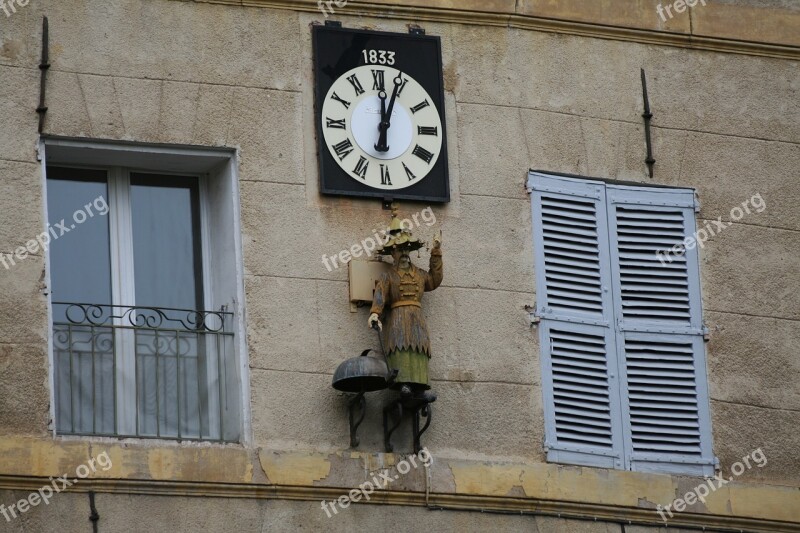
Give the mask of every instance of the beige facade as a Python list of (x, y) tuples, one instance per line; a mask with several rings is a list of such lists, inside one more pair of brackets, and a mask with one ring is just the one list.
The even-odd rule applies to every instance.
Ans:
[[(47, 75), (45, 136), (233, 149), (237, 156), (246, 340), (244, 431), (239, 445), (53, 435), (48, 281), (44, 253), (34, 253), (0, 275), (0, 503), (7, 506), (106, 450), (114, 465), (8, 522), (0, 517), (0, 531), (82, 531), (90, 529), (88, 491), (95, 491), (100, 531), (247, 531), (304, 528), (342, 531), (371, 527), (455, 531), (512, 530), (638, 533), (665, 526), (655, 510), (704, 482), (701, 478), (560, 465), (546, 462), (539, 334), (526, 308), (536, 302), (530, 201), (524, 185), (529, 168), (604, 179), (695, 188), (701, 204), (697, 222), (730, 221), (730, 210), (758, 193), (768, 205), (763, 212), (748, 215), (711, 239), (700, 254), (714, 453), (723, 473), (753, 450), (761, 448), (768, 459), (668, 521), (669, 529), (703, 527), (720, 530), (791, 531), (800, 529), (800, 123), (800, 7), (793, 1), (709, 0), (665, 21), (656, 12), (657, 0), (351, 1), (330, 16), (347, 27), (404, 32), (414, 23), (442, 39), (452, 202), (433, 206), (437, 225), (419, 229), (426, 241), (443, 229), (445, 283), (425, 299), (432, 346), (431, 375), (437, 394), (433, 422), (423, 441), (435, 459), (430, 469), (413, 469), (386, 489), (328, 519), (318, 502), (336, 499), (383, 469), (392, 470), (411, 449), (408, 431), (396, 436), (398, 454), (382, 453), (381, 394), (371, 398), (358, 450), (348, 448), (347, 397), (331, 388), (332, 373), (340, 362), (378, 344), (366, 325), (368, 308), (349, 308), (347, 268), (327, 270), (320, 259), (360, 242), (388, 220), (380, 202), (320, 196), (314, 111), (311, 26), (326, 20), (314, 1), (33, 0), (0, 21), (0, 252), (8, 254), (43, 231), (45, 201), (37, 135), (42, 15), (50, 19), (50, 69)], [(653, 111), (654, 179), (646, 174), (640, 68), (646, 68)], [(416, 213), (428, 205), (405, 202), (400, 213)]]

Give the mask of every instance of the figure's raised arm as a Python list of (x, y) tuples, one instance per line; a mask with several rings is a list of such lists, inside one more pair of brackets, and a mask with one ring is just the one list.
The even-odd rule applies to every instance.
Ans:
[(441, 229), (434, 238), (430, 259), (429, 270), (426, 276), (425, 285), (425, 291), (433, 291), (443, 282), (443, 263), (441, 246), (442, 236)]

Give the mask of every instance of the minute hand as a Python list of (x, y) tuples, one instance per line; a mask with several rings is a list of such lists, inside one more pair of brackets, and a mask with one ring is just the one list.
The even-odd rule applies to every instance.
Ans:
[(400, 73), (394, 80), (394, 88), (386, 113), (382, 118), (380, 128), (380, 134), (376, 150), (383, 152), (388, 152), (389, 148), (388, 144), (388, 131), (391, 124), (391, 119), (396, 99), (398, 95), (399, 91), (403, 84), (402, 73)]

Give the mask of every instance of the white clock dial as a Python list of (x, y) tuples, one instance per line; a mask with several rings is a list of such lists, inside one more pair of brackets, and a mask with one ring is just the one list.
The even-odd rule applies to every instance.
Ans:
[[(367, 65), (350, 70), (334, 82), (322, 105), (322, 129), (325, 142), (333, 158), (350, 177), (372, 188), (386, 190), (398, 190), (414, 185), (426, 177), (434, 167), (442, 151), (443, 130), (440, 115), (433, 99), (417, 81), (396, 69), (377, 65)], [(385, 134), (381, 134), (382, 113), (386, 113), (384, 124)], [(391, 116), (387, 115), (391, 106)]]

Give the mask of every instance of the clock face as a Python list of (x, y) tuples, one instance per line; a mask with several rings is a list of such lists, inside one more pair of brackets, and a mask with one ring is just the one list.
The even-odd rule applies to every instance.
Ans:
[(388, 190), (401, 190), (412, 186), (425, 179), (436, 165), (442, 151), (442, 125), (439, 110), (434, 99), (413, 77), (392, 67), (377, 65), (365, 65), (348, 70), (333, 83), (322, 104), (320, 127), (328, 150), (341, 169), (354, 180), (373, 189)]
[(440, 37), (426, 35), (417, 27), (407, 34), (343, 28), (334, 23), (311, 26), (314, 53), (315, 119), (318, 148), (320, 194), (377, 198), (383, 200), (408, 200), (432, 203), (450, 201), (445, 112), (445, 94)]

